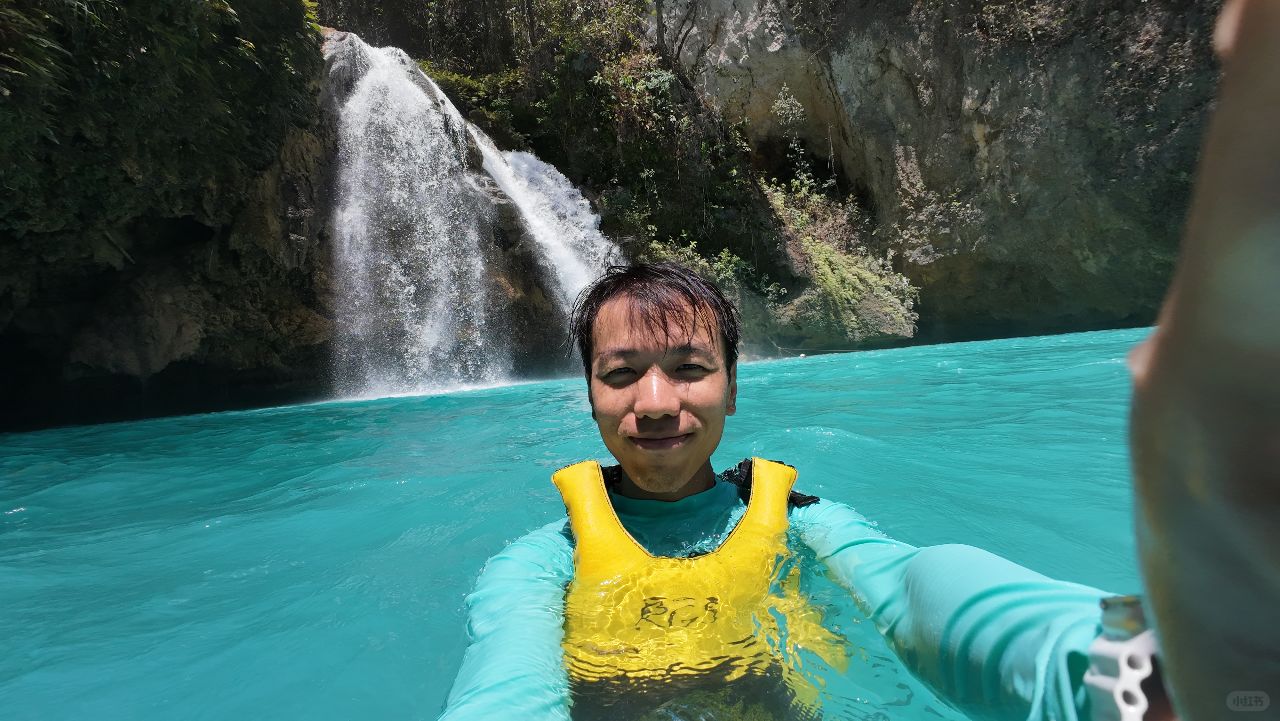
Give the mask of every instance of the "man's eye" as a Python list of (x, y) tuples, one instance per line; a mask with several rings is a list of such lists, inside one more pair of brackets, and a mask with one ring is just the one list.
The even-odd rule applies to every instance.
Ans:
[(634, 370), (628, 367), (618, 368), (612, 369), (605, 373), (604, 378), (614, 380), (624, 378), (634, 373)]
[(686, 374), (699, 373), (704, 373), (708, 372), (708, 368), (696, 363), (685, 363), (680, 365), (676, 369), (678, 373)]

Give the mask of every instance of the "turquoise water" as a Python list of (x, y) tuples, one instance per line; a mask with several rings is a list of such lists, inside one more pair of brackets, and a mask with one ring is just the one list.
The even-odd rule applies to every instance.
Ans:
[[(487, 557), (520, 534), (564, 514), (547, 476), (562, 464), (603, 454), (578, 378), (436, 396), (345, 402), (0, 435), (0, 708), (5, 719), (431, 719), (440, 711), (466, 643), (461, 603)], [(744, 364), (740, 371), (739, 409), (715, 458), (718, 469), (751, 454), (786, 460), (800, 467), (800, 489), (851, 504), (892, 536), (918, 545), (953, 542), (977, 545), (1052, 576), (1123, 592), (1138, 590), (1125, 436), (1129, 387), (1123, 356), (1148, 331), (1120, 331), (923, 347)], [(842, 682), (872, 714), (886, 687), (911, 686), (886, 653), (865, 639), (876, 677), (862, 694), (857, 677)], [(937, 719), (927, 698), (892, 719)]]

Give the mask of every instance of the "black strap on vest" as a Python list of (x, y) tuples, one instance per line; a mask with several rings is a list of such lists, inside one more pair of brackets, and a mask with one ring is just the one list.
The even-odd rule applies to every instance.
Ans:
[[(752, 472), (752, 460), (748, 458), (742, 461), (735, 467), (724, 472), (720, 475), (724, 480), (737, 486), (740, 499), (747, 504), (750, 499)], [(789, 507), (800, 508), (815, 504), (820, 501), (819, 497), (791, 491), (788, 500)], [(619, 465), (602, 467), (602, 474), (607, 488), (615, 488), (621, 480), (622, 470)]]
[[(740, 462), (735, 468), (725, 471), (722, 475), (723, 479), (737, 486), (739, 495), (744, 503), (748, 503), (750, 498), (752, 471), (752, 460), (748, 458)], [(788, 506), (794, 508), (800, 508), (815, 504), (820, 501), (819, 497), (802, 493), (792, 490), (789, 495)], [(778, 461), (772, 461), (784, 465), (789, 465)]]

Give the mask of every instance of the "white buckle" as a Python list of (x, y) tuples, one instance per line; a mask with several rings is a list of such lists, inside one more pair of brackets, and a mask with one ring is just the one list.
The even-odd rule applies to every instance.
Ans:
[(1128, 640), (1114, 640), (1100, 634), (1089, 647), (1090, 668), (1085, 672), (1084, 681), (1091, 703), (1092, 721), (1141, 721), (1149, 708), (1149, 702), (1141, 687), (1143, 682), (1154, 673), (1153, 658), (1158, 655), (1159, 649), (1153, 630), (1148, 629)]

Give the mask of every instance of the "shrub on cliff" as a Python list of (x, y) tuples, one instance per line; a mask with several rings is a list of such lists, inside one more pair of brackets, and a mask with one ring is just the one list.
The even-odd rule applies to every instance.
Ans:
[(790, 342), (830, 347), (862, 343), (879, 343), (912, 337), (915, 332), (917, 291), (905, 276), (893, 270), (887, 258), (877, 256), (862, 240), (870, 230), (855, 201), (840, 198), (832, 184), (820, 187), (804, 165), (790, 182), (764, 182), (763, 187), (782, 224), (791, 261), (811, 283), (776, 312), (781, 322), (794, 337)]
[(289, 125), (309, 123), (315, 114), (314, 80), (319, 68), (318, 38), (302, 0), (153, 0), (126, 3), (113, 0), (7, 0), (0, 12), (0, 155), (6, 159), (0, 172), (0, 237), (20, 237), (29, 233), (108, 231), (140, 216), (193, 217), (207, 224), (224, 222), (234, 213), (253, 174), (273, 161)]

